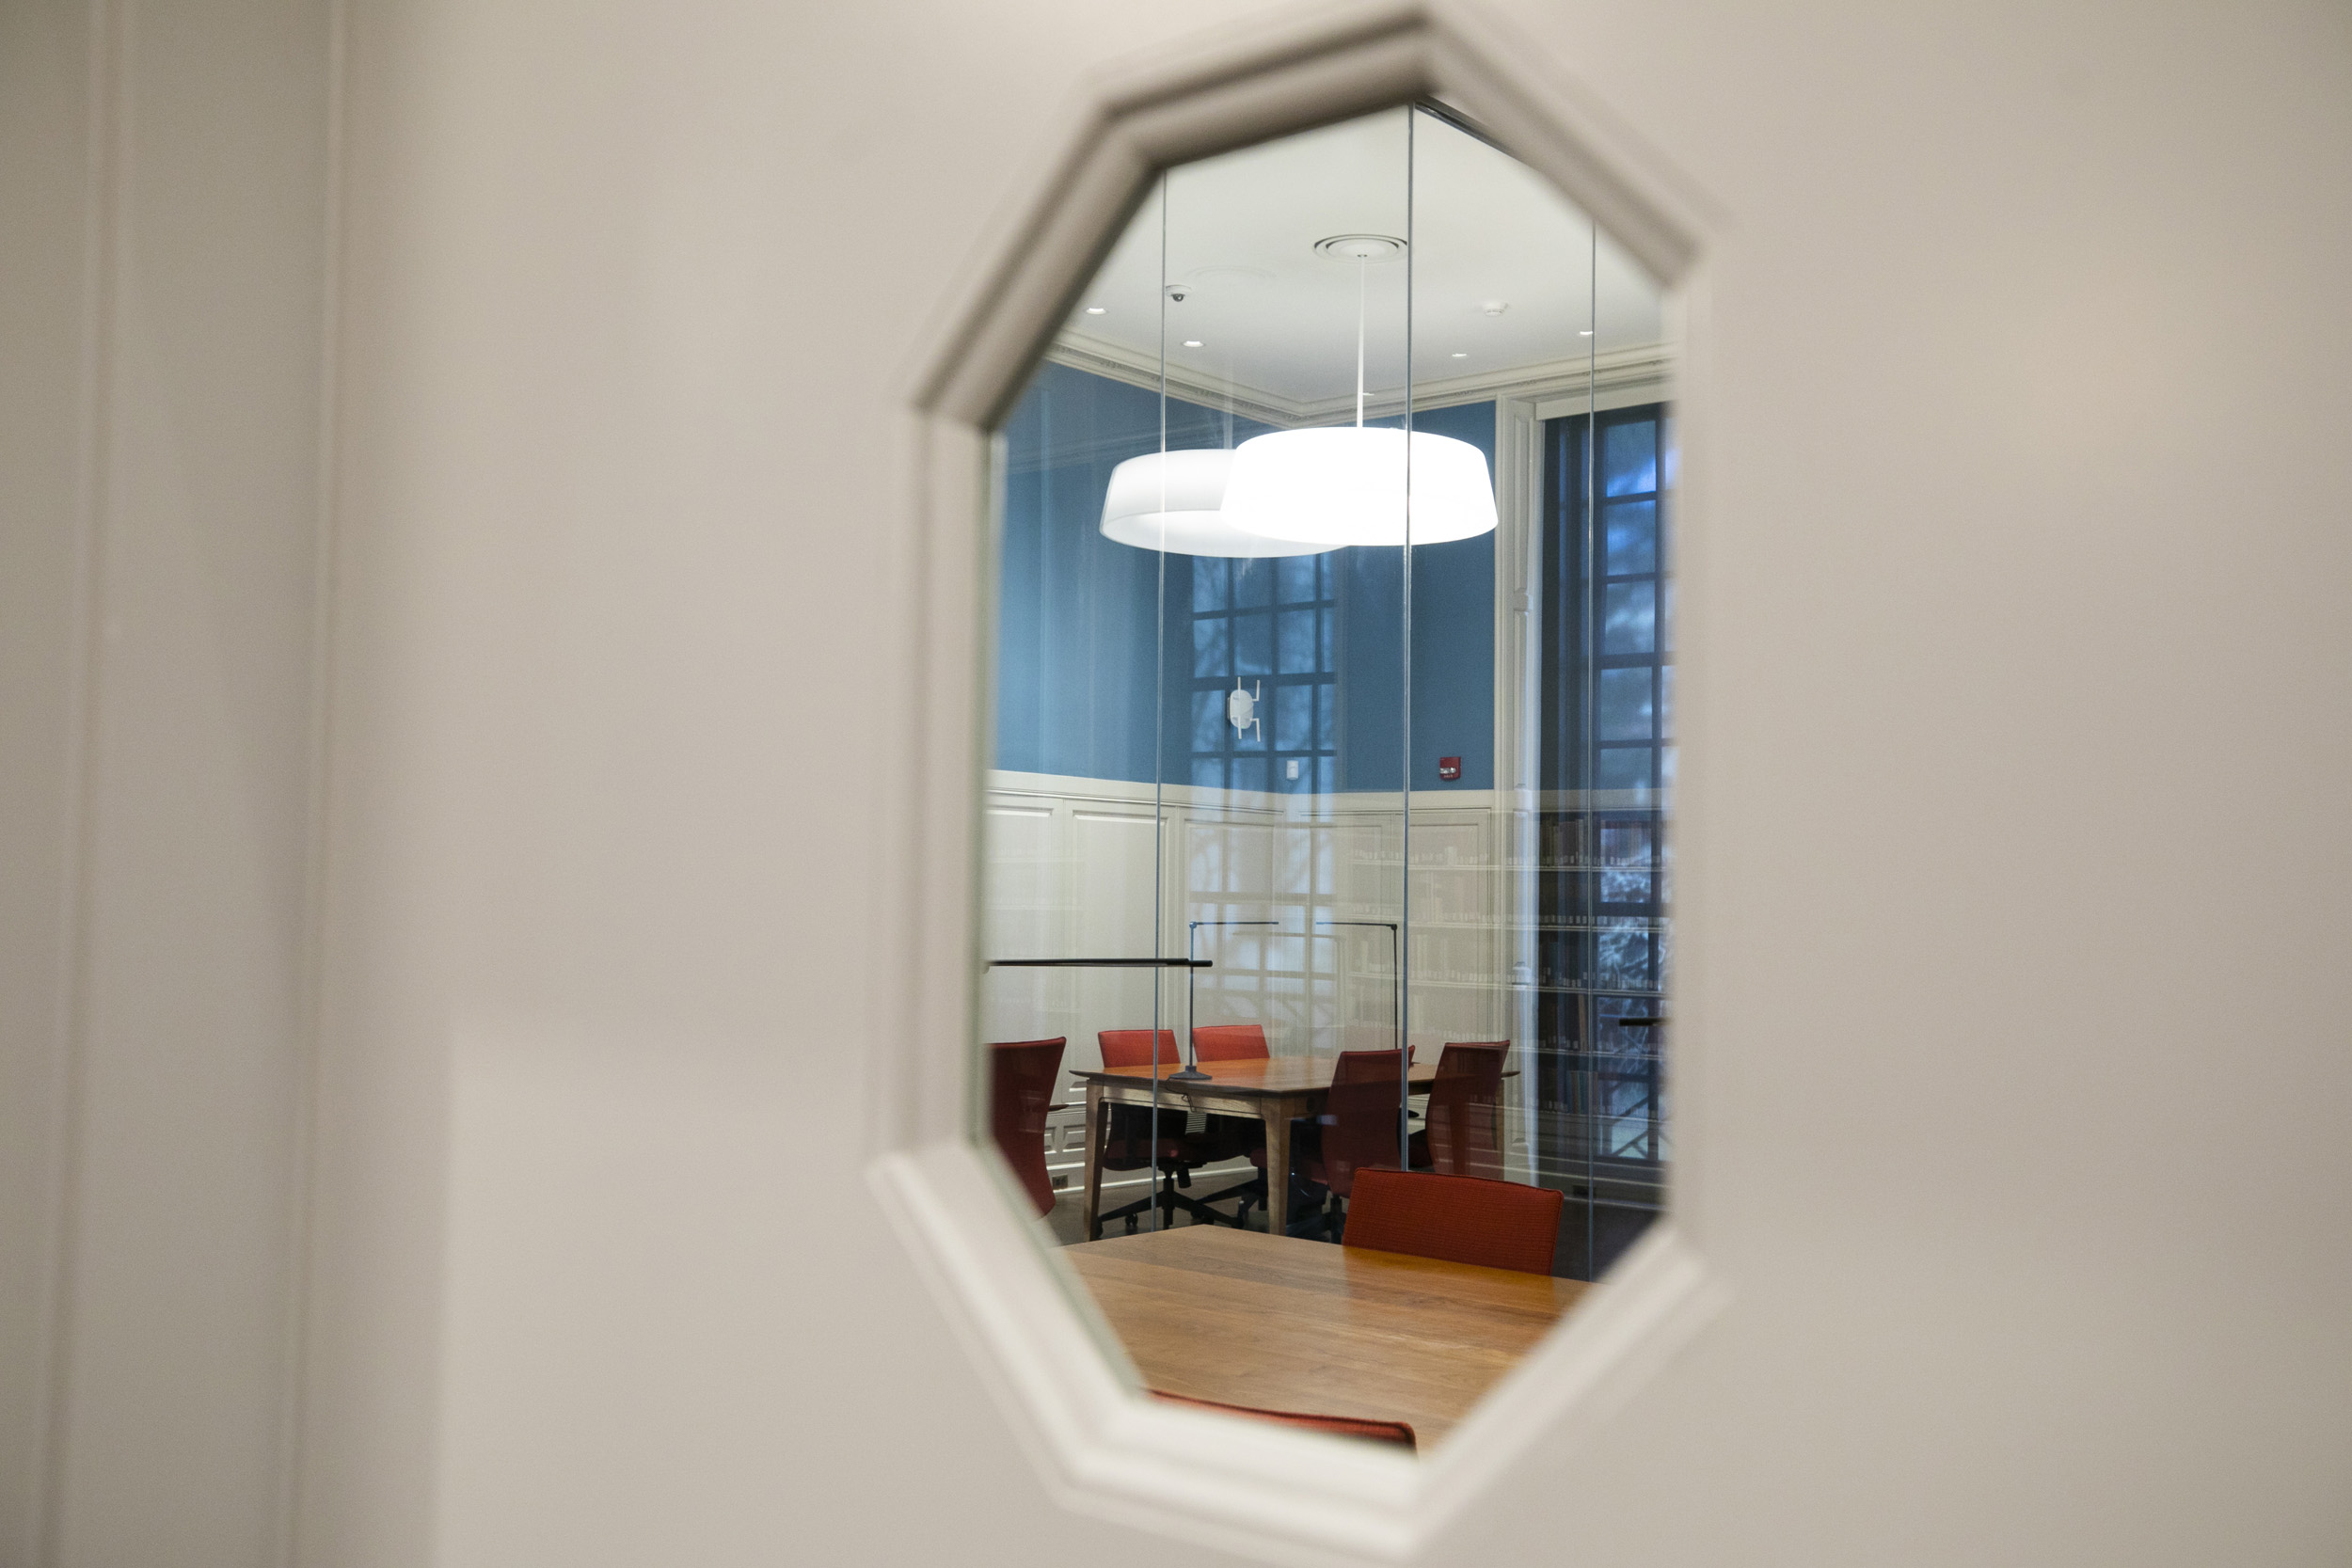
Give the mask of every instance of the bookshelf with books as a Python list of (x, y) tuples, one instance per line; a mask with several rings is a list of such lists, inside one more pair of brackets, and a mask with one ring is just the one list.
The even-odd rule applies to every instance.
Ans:
[(1640, 807), (1545, 812), (1537, 821), (1532, 987), (1536, 993), (1531, 1057), (1534, 1077), (1534, 1161), (1538, 1170), (1591, 1179), (1598, 1189), (1647, 1202), (1662, 1195), (1663, 1169), (1668, 1154), (1661, 1016), (1671, 958), (1671, 865), (1661, 811)]

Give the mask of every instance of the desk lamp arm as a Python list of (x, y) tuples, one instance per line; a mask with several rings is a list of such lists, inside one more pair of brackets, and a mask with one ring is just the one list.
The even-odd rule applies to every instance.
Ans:
[[(1187, 973), (1187, 1006), (1185, 1025), (1186, 1066), (1168, 1076), (1173, 1080), (1200, 1082), (1210, 1077), (1197, 1066), (1197, 1046), (1192, 1038), (1195, 999), (1195, 974)], [(1190, 970), (1211, 966), (1205, 962), (1192, 960), (1198, 931), (1201, 927), (1278, 926), (1279, 922), (1269, 920), (1196, 921), (1188, 922), (1187, 943), (1187, 961)]]
[[(1326, 920), (1321, 925), (1384, 928), (1389, 932), (1391, 949), (1392, 983), (1392, 1013), (1396, 1049), (1399, 1053), (1401, 1082), (1409, 1095), (1409, 1063), (1406, 1056), (1403, 1023), (1404, 976), (1398, 952), (1399, 923), (1378, 921)], [(1399, 1169), (1409, 1169), (1409, 1109), (1401, 1103), (1399, 1124)]]

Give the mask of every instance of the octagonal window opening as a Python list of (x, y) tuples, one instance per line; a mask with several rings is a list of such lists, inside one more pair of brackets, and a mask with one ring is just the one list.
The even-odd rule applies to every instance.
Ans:
[(1450, 111), (1424, 103), (1342, 122), (1166, 170), (1083, 290), (995, 437), (976, 1012), (981, 1143), (1001, 1152), (1037, 1226), (1155, 1395), (1318, 1419), (1343, 1435), (1426, 1448), (1443, 1435), (1661, 1212), (1672, 1149), (1666, 1078), (1675, 760), (1672, 515), (1676, 466), (1663, 290), (1583, 212)]

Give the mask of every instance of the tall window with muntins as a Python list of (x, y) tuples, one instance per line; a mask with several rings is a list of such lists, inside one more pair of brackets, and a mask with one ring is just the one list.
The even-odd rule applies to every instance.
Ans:
[[(1295, 794), (1328, 794), (1335, 787), (1336, 667), (1332, 648), (1336, 605), (1334, 562), (1328, 554), (1262, 559), (1204, 557), (1192, 561), (1191, 784), (1214, 788)], [(1255, 722), (1244, 729), (1230, 722), (1230, 694), (1238, 689), (1249, 693)]]
[(1548, 420), (1544, 522), (1543, 803), (1539, 826), (1538, 1094), (1549, 1115), (1538, 1119), (1537, 1164), (1591, 1193), (1596, 1245), (1604, 1254), (1629, 1242), (1659, 1210), (1670, 1151), (1664, 1063), (1671, 863), (1667, 826), (1675, 773), (1673, 603), (1668, 512), (1674, 453), (1666, 408), (1654, 404)]
[[(1598, 594), (1594, 789), (1659, 799), (1673, 782), (1670, 580), (1665, 572), (1661, 509), (1664, 420), (1659, 406), (1600, 415), (1599, 517), (1596, 568), (1587, 573)], [(1573, 491), (1581, 510), (1586, 487)], [(1581, 432), (1562, 431), (1562, 439), (1574, 440)]]

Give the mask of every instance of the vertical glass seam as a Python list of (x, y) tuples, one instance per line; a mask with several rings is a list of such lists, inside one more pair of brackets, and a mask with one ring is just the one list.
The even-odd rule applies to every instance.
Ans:
[[(1587, 598), (1584, 614), (1584, 751), (1585, 821), (1593, 826), (1593, 842), (1597, 846), (1597, 657), (1603, 576), (1598, 530), (1599, 451), (1597, 384), (1597, 222), (1592, 219), (1588, 227), (1588, 292), (1587, 407), (1585, 429), (1584, 574)], [(1600, 1134), (1597, 1056), (1598, 998), (1589, 992), (1577, 1000), (1581, 1015), (1584, 1074), (1585, 1240), (1584, 1271), (1588, 1278), (1596, 1275), (1597, 1191), (1595, 1148)], [(1598, 889), (1588, 884), (1578, 889), (1590, 926), (1597, 927)]]
[(1411, 879), (1411, 787), (1413, 672), (1412, 444), (1414, 375), (1413, 350), (1413, 314), (1417, 234), (1415, 229), (1414, 184), (1418, 109), (1408, 105), (1406, 184), (1404, 432), (1405, 436), (1405, 522), (1402, 553), (1402, 683), (1400, 725), (1403, 752), (1400, 781), (1402, 787), (1400, 933), (1396, 961), (1396, 1045), (1400, 1061), (1399, 1169), (1409, 1169), (1409, 1057), (1407, 1047), (1412, 942)]
[[(1164, 170), (1160, 183), (1160, 232), (1158, 367), (1158, 450), (1162, 459), (1161, 537), (1156, 558), (1153, 728), (1154, 732), (1153, 796), (1152, 958), (1166, 958), (1165, 921), (1166, 816), (1165, 812), (1167, 641), (1166, 455), (1168, 451), (1168, 356), (1167, 351), (1168, 255), (1169, 173)], [(1148, 971), (1153, 993), (1148, 1059), (1151, 1073), (1149, 1195), (1154, 1199), (1150, 1210), (1152, 1230), (1161, 1228), (1168, 1211), (1157, 1201), (1162, 1179), (1159, 1162), (1161, 1104), (1159, 1038), (1164, 1013), (1166, 972), (1155, 966)]]

